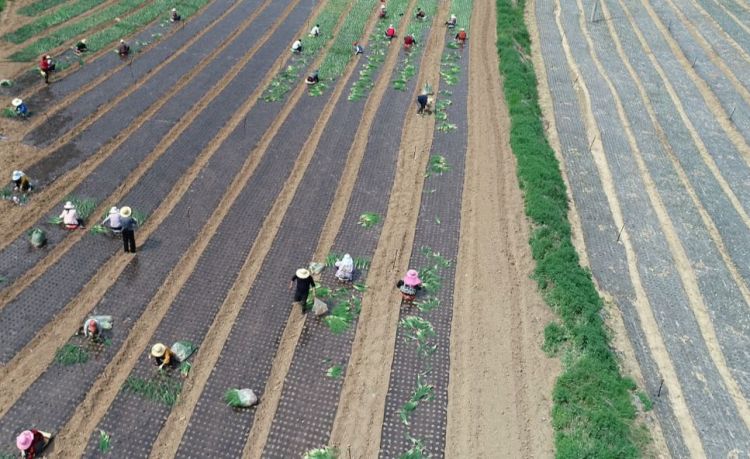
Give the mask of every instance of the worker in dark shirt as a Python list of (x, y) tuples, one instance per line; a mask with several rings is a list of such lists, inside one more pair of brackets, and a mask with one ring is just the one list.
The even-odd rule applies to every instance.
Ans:
[(28, 459), (33, 459), (39, 457), (39, 456), (49, 443), (52, 437), (50, 433), (45, 432), (34, 429), (30, 429), (22, 432), (17, 436), (16, 444), (21, 453), (21, 457)]
[(292, 288), (294, 283), (296, 282), (296, 287), (294, 295), (294, 303), (300, 303), (303, 314), (305, 311), (306, 304), (310, 289), (313, 288), (313, 292), (316, 285), (309, 270), (301, 268), (296, 270), (295, 274), (291, 279), (289, 286), (289, 290)]

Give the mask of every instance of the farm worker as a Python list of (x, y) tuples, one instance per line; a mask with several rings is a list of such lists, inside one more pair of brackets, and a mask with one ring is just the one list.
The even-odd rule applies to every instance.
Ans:
[(402, 293), (402, 297), (405, 302), (412, 302), (416, 297), (418, 291), (423, 287), (417, 271), (413, 269), (409, 269), (403, 279), (398, 281), (396, 285)]
[(88, 51), (87, 42), (88, 41), (84, 38), (77, 43), (75, 49), (75, 54), (80, 55)]
[(358, 42), (354, 42), (353, 44), (354, 50), (354, 54), (356, 55), (363, 54), (364, 50), (364, 49)]
[(387, 14), (386, 7), (385, 3), (381, 4), (379, 14), (379, 18), (382, 19), (386, 18)]
[(177, 362), (175, 355), (170, 348), (161, 343), (157, 343), (152, 346), (150, 354), (150, 358), (154, 358), (154, 363), (160, 367), (158, 368), (163, 368), (165, 366), (169, 366)]
[(461, 28), (455, 38), (457, 42), (458, 42), (462, 45), (464, 44), (467, 38), (467, 33), (466, 33), (464, 28)]
[(303, 47), (301, 39), (297, 39), (293, 44), (291, 48), (291, 52), (295, 54), (299, 54), (303, 51)]
[(132, 212), (131, 208), (127, 206), (123, 206), (120, 210), (120, 222), (122, 230), (122, 235), (124, 247), (124, 252), (129, 253), (136, 253), (136, 245), (134, 235), (135, 227), (140, 223), (132, 216)]
[(28, 459), (33, 459), (39, 456), (52, 439), (52, 434), (34, 429), (22, 431), (17, 437), (16, 442), (17, 447), (21, 452), (21, 457)]
[(126, 43), (124, 39), (120, 39), (119, 44), (117, 49), (118, 55), (122, 57), (126, 57), (129, 53), (130, 52), (130, 48), (128, 44)]
[(311, 85), (313, 85), (319, 82), (319, 72), (320, 71), (316, 70), (311, 73), (311, 74), (307, 76), (306, 80), (306, 84)]
[(113, 233), (120, 233), (122, 230), (122, 226), (121, 222), (120, 211), (117, 207), (113, 206), (110, 209), (106, 218), (101, 222), (102, 226), (106, 225), (109, 221), (109, 229), (113, 231)]
[(354, 268), (354, 262), (351, 256), (347, 252), (342, 259), (335, 262), (335, 266), (338, 268), (335, 274), (335, 276), (339, 281), (348, 282), (352, 281)]
[(14, 107), (16, 115), (18, 116), (25, 117), (28, 115), (28, 108), (26, 104), (24, 103), (22, 99), (18, 98), (14, 98), (12, 101), (12, 106)]
[(311, 30), (309, 34), (312, 37), (318, 37), (320, 34), (320, 29), (319, 24), (316, 24)]
[(50, 56), (48, 55), (43, 55), (41, 59), (40, 58), (39, 68), (42, 75), (44, 77), (45, 83), (49, 83), (49, 74), (55, 70), (55, 65)]
[(392, 40), (396, 35), (396, 31), (393, 25), (394, 24), (390, 24), (385, 33), (386, 38), (390, 40)]
[(101, 330), (101, 326), (96, 319), (92, 318), (88, 318), (84, 323), (83, 329), (83, 333), (85, 337), (95, 340), (99, 337)]
[(63, 212), (59, 215), (65, 228), (70, 230), (74, 230), (80, 227), (82, 228), (84, 227), (83, 222), (79, 217), (77, 213), (76, 207), (71, 201), (67, 201), (64, 206)]
[(176, 8), (172, 8), (170, 17), (170, 21), (173, 22), (177, 22), (181, 20), (181, 17)]
[(28, 178), (25, 173), (19, 170), (14, 170), (11, 176), (12, 182), (14, 183), (14, 187), (15, 191), (20, 191), (25, 193), (31, 191), (33, 188)]
[(444, 24), (450, 29), (455, 28), (455, 27), (457, 24), (457, 16), (456, 18), (455, 14), (451, 14), (450, 19)]
[(289, 288), (290, 290), (296, 281), (296, 286), (293, 303), (299, 303), (303, 313), (304, 313), (307, 299), (311, 288), (313, 289), (313, 294), (316, 285), (311, 275), (310, 271), (304, 268), (296, 269), (295, 275), (290, 280)]
[(404, 47), (406, 50), (410, 49), (412, 45), (416, 44), (416, 41), (412, 34), (409, 34), (404, 37)]
[(418, 7), (416, 12), (415, 17), (418, 20), (423, 20), (426, 18), (426, 14), (422, 9)]
[(417, 114), (421, 114), (420, 115), (424, 113), (428, 103), (429, 99), (429, 95), (424, 93), (417, 96), (417, 102), (419, 106), (417, 113)]

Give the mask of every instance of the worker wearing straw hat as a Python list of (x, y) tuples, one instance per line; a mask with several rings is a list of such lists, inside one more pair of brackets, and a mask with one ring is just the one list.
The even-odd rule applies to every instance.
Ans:
[(170, 348), (165, 345), (161, 343), (157, 343), (152, 346), (150, 354), (150, 358), (153, 358), (156, 365), (157, 365), (161, 368), (172, 365), (178, 362), (178, 360), (175, 355)]
[(303, 313), (304, 313), (308, 296), (311, 288), (313, 289), (313, 294), (316, 285), (309, 270), (304, 268), (297, 269), (289, 284), (289, 289), (292, 289), (294, 283), (296, 283), (296, 287), (294, 295), (294, 303), (299, 303)]
[(136, 245), (134, 235), (135, 227), (138, 225), (138, 221), (133, 217), (131, 208), (127, 206), (123, 206), (120, 210), (120, 223), (122, 230), (122, 235), (124, 247), (124, 251), (127, 253), (136, 253)]
[(13, 106), (17, 116), (27, 117), (28, 113), (28, 108), (26, 104), (24, 103), (22, 99), (18, 98), (14, 98), (12, 101), (12, 106)]
[(172, 8), (170, 16), (170, 21), (173, 22), (179, 22), (181, 19), (181, 17), (176, 8)]

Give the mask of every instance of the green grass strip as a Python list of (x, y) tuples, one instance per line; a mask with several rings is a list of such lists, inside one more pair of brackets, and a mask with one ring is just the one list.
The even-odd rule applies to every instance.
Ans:
[(27, 16), (35, 16), (41, 13), (57, 6), (70, 0), (39, 0), (19, 9), (18, 12), (19, 14)]
[(546, 140), (538, 99), (536, 78), (530, 56), (530, 39), (524, 20), (525, 0), (496, 0), (499, 66), (504, 79), (504, 90), (511, 118), (510, 142), (517, 161), (517, 172), (524, 195), (526, 215), (532, 220), (534, 228), (530, 243), (536, 264), (534, 277), (548, 304), (559, 315), (561, 324), (550, 324), (545, 331), (545, 339), (564, 340), (564, 369), (554, 387), (552, 416), (557, 457), (635, 458), (641, 455), (649, 440), (645, 428), (635, 422), (636, 414), (631, 398), (635, 385), (631, 379), (622, 376), (600, 313), (603, 303), (596, 290), (589, 272), (580, 266), (578, 255), (571, 241), (571, 227), (567, 217), (568, 206), (566, 189), (555, 154)]
[(49, 14), (43, 16), (19, 28), (12, 32), (3, 35), (3, 39), (11, 42), (15, 44), (20, 44), (52, 27), (68, 21), (78, 16), (103, 3), (106, 0), (79, 0), (74, 3), (65, 6)]
[(409, 19), (408, 25), (406, 28), (406, 33), (399, 33), (398, 41), (398, 45), (402, 47), (403, 39), (407, 34), (411, 34), (416, 38), (417, 42), (409, 52), (405, 52), (397, 74), (397, 78), (392, 81), (393, 88), (400, 91), (405, 91), (407, 84), (417, 73), (417, 68), (414, 62), (418, 60), (424, 45), (422, 41), (428, 39), (422, 34), (431, 27), (433, 18), (437, 11), (437, 2), (434, 0), (429, 0), (422, 3), (420, 7), (426, 12), (426, 18), (420, 21), (413, 17)]
[(343, 11), (350, 2), (346, 0), (329, 0), (323, 10), (310, 24), (310, 29), (315, 23), (319, 25), (321, 31), (319, 37), (309, 37), (306, 32), (302, 37), (293, 37), (287, 48), (287, 52), (290, 52), (292, 42), (298, 38), (302, 38), (303, 52), (298, 56), (292, 58), (293, 63), (280, 72), (269, 84), (264, 91), (263, 99), (268, 102), (279, 101), (297, 84), (304, 84), (300, 76), (300, 70), (305, 68), (309, 63), (333, 36), (334, 29)]
[(0, 0), (0, 12), (4, 10), (6, 6), (6, 0)]
[(319, 76), (321, 80), (332, 80), (342, 75), (346, 66), (353, 56), (353, 43), (359, 40), (362, 34), (366, 24), (373, 11), (373, 4), (371, 0), (357, 0), (352, 7), (335, 40), (324, 59), (320, 65), (320, 72)]
[(122, 390), (136, 394), (146, 399), (154, 401), (169, 406), (173, 406), (177, 400), (182, 388), (182, 382), (171, 378), (165, 371), (161, 371), (148, 378), (142, 378), (134, 376), (130, 376), (126, 379)]

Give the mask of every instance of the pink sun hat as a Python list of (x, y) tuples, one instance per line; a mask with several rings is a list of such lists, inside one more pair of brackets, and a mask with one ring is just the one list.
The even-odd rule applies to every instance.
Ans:
[(408, 270), (404, 278), (403, 279), (404, 284), (412, 286), (415, 286), (421, 284), (421, 281), (416, 270), (412, 269), (411, 269), (409, 270)]
[(17, 447), (22, 451), (26, 450), (32, 445), (34, 437), (33, 433), (29, 430), (25, 430), (18, 435), (16, 442)]

